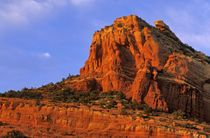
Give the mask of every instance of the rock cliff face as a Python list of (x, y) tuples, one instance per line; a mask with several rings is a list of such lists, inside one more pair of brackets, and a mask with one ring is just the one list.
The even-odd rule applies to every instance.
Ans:
[[(150, 25), (140, 18), (134, 15), (119, 18), (114, 21), (113, 25), (107, 26), (94, 34), (92, 43), (90, 49), (90, 55), (83, 68), (80, 69), (81, 77), (85, 77), (85, 82), (78, 82), (77, 89), (84, 90), (97, 89), (103, 91), (115, 90), (124, 92), (127, 96), (139, 102), (147, 104), (154, 109), (161, 109), (165, 111), (177, 110), (180, 109), (186, 112), (190, 116), (196, 117), (202, 120), (210, 121), (210, 58), (204, 54), (196, 51), (188, 45), (182, 43), (164, 22), (160, 20), (155, 22), (156, 28)], [(88, 83), (94, 84), (93, 85), (86, 87)]]
[[(32, 137), (93, 137), (150, 137), (159, 138), (157, 137), (166, 138), (173, 138), (177, 137), (190, 138), (194, 136), (196, 137), (205, 138), (208, 136), (206, 135), (200, 134), (195, 131), (177, 128), (171, 124), (167, 127), (159, 125), (160, 121), (151, 119), (138, 118), (134, 120), (132, 117), (115, 114), (111, 111), (107, 112), (100, 110), (93, 109), (83, 106), (77, 106), (69, 104), (65, 104), (59, 103), (59, 106), (51, 103), (47, 103), (38, 105), (35, 105), (35, 102), (30, 100), (14, 99), (0, 99), (0, 118), (1, 122), (0, 129), (0, 136), (4, 136), (8, 130), (17, 129), (22, 132), (27, 136)], [(2, 121), (3, 122), (8, 125), (2, 125)]]

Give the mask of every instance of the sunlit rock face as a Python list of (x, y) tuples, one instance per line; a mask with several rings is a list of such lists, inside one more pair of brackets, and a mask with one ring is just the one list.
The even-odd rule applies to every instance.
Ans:
[(31, 100), (15, 99), (9, 98), (11, 99), (0, 98), (0, 118), (1, 122), (0, 137), (6, 135), (8, 131), (14, 130), (18, 130), (24, 133), (24, 135), (31, 137), (89, 137), (94, 138), (105, 137), (137, 137), (168, 138), (174, 138), (178, 137), (187, 138), (191, 138), (192, 136), (206, 138), (205, 135), (198, 134), (191, 131), (186, 130), (182, 130), (173, 126), (170, 128), (157, 125), (158, 120), (145, 120), (142, 118), (136, 118), (135, 120), (130, 116), (121, 115), (116, 113), (116, 111), (108, 110), (99, 108), (95, 108), (91, 109), (86, 106), (77, 106), (70, 104), (62, 103), (57, 104), (50, 102), (44, 102), (45, 104), (39, 105), (35, 105), (35, 101)]
[[(90, 47), (90, 54), (88, 59), (85, 63), (84, 67), (79, 70), (82, 77), (86, 78), (85, 81), (88, 84), (88, 80), (94, 81), (94, 85), (87, 87), (88, 85), (77, 85), (77, 89), (84, 90), (96, 89), (102, 91), (116, 90), (124, 92), (128, 98), (130, 97), (138, 102), (145, 103), (154, 109), (161, 109), (165, 111), (172, 111), (180, 109), (187, 113), (187, 115), (196, 117), (202, 120), (210, 121), (210, 63), (210, 58), (204, 54), (196, 51), (188, 45), (182, 43), (177, 37), (163, 21), (159, 20), (155, 22), (156, 28), (150, 25), (140, 18), (134, 15), (130, 15), (130, 16), (119, 18), (114, 21), (113, 25), (104, 28), (94, 34), (92, 43)], [(85, 82), (77, 82), (81, 84)]]

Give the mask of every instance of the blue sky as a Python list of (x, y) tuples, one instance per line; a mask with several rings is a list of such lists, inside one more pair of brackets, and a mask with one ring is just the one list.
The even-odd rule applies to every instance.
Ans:
[(187, 43), (196, 49), (210, 55), (210, 2), (207, 0), (193, 0), (189, 1), (177, 0), (175, 1), (165, 0), (83, 0), (2, 0), (0, 2), (0, 77), (0, 93), (11, 89), (18, 90), (24, 87), (38, 87), (47, 83), (60, 81), (63, 77), (67, 77), (69, 73), (74, 74), (78, 74), (79, 70), (87, 59), (89, 54), (89, 49), (92, 39), (93, 33), (106, 25), (110, 25), (116, 18), (133, 14), (137, 15), (152, 25), (155, 20), (162, 19), (172, 29), (184, 43)]

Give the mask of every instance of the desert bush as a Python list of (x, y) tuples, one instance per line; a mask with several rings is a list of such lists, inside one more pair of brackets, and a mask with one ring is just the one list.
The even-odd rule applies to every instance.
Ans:
[(120, 112), (120, 115), (129, 115), (128, 111), (126, 109), (122, 109)]
[(159, 118), (159, 121), (162, 122), (167, 122), (167, 119), (161, 118)]
[(72, 79), (77, 78), (81, 75), (76, 74), (78, 75), (71, 75), (69, 72), (69, 76), (66, 78), (72, 80)]
[(0, 121), (0, 126), (4, 126), (8, 124), (6, 123), (4, 123)]
[(35, 105), (38, 106), (40, 105), (40, 99), (37, 99)]
[(124, 104), (124, 105), (126, 109), (139, 110), (141, 106), (140, 103), (139, 105), (135, 99), (132, 103), (131, 99), (129, 99), (127, 104)]
[(123, 26), (120, 22), (118, 25), (119, 28), (123, 27)]
[(115, 100), (111, 99), (107, 102), (106, 107), (106, 108), (110, 109), (115, 107), (116, 104), (117, 106), (117, 102)]
[(135, 27), (132, 23), (131, 26), (132, 29)]
[(90, 91), (88, 95), (91, 100), (98, 100), (99, 98), (99, 92), (97, 91)]
[(204, 131), (208, 133), (210, 133), (210, 127), (204, 127), (203, 130)]
[(0, 121), (0, 126), (3, 126), (4, 123)]
[(105, 29), (109, 29), (109, 26), (105, 26)]
[(65, 136), (75, 136), (75, 134), (66, 132), (61, 135)]
[(143, 110), (145, 112), (143, 113), (149, 114), (147, 113), (152, 113), (152, 111), (153, 111), (151, 107), (150, 107), (146, 104), (139, 104), (138, 108), (139, 110)]
[(136, 114), (136, 115), (141, 118), (143, 113), (141, 112), (139, 113)]
[(106, 100), (104, 99), (100, 99), (98, 103), (101, 108), (105, 108), (104, 107), (106, 104)]
[(132, 118), (132, 120), (136, 120), (136, 116), (133, 115)]
[(185, 114), (182, 110), (178, 110), (172, 113), (172, 115), (173, 115), (175, 119), (183, 119)]
[(52, 101), (55, 102), (68, 102), (66, 103), (72, 102), (76, 102), (84, 104), (86, 104), (92, 101), (99, 99), (99, 92), (95, 91), (85, 92), (77, 92), (73, 90), (70, 88), (66, 88), (61, 91), (62, 92), (55, 93), (55, 95), (52, 95)]
[(190, 129), (198, 129), (191, 124), (189, 123), (182, 124), (176, 123), (175, 126), (182, 127)]
[(118, 99), (125, 99), (125, 97), (124, 93), (117, 91), (107, 91), (109, 92), (104, 92), (99, 95), (104, 98), (109, 97), (116, 97)]
[(7, 132), (7, 134), (1, 138), (28, 138), (25, 136), (24, 135), (22, 132), (16, 130), (12, 130), (12, 131)]
[(25, 88), (21, 91), (17, 91), (11, 90), (2, 94), (0, 94), (1, 97), (17, 98), (32, 99), (41, 99), (43, 98), (42, 93), (38, 92), (33, 92), (35, 91), (31, 90)]
[(154, 111), (153, 110), (151, 115), (154, 116), (159, 116), (158, 112)]
[(150, 118), (150, 116), (148, 114), (138, 113), (137, 116), (144, 119)]
[(164, 111), (160, 108), (156, 108), (155, 111), (158, 112), (162, 112)]

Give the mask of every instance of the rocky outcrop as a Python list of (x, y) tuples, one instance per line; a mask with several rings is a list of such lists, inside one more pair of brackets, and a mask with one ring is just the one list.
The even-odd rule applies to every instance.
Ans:
[(77, 80), (73, 79), (75, 80), (69, 82), (67, 81), (65, 82), (68, 87), (76, 89), (78, 91), (91, 91), (95, 90), (100, 91), (102, 90), (101, 85), (99, 85), (95, 78), (91, 78), (87, 79), (86, 78), (82, 80)]
[[(196, 117), (202, 120), (210, 121), (210, 91), (209, 87), (210, 73), (210, 58), (196, 51), (192, 48), (182, 43), (164, 22), (159, 20), (155, 22), (156, 28), (150, 25), (140, 18), (134, 15), (129, 16), (116, 19), (113, 24), (102, 29), (94, 34), (92, 43), (90, 49), (90, 55), (83, 68), (80, 69), (81, 78), (95, 79), (95, 86), (103, 91), (115, 90), (124, 92), (127, 96), (139, 102), (147, 104), (154, 109), (161, 109), (165, 111), (169, 111), (181, 109), (191, 116)], [(82, 90), (83, 86), (81, 85), (78, 89)], [(90, 89), (95, 89), (94, 87)]]
[(157, 28), (162, 31), (166, 30), (170, 30), (168, 25), (166, 25), (162, 20), (158, 20), (154, 22), (154, 23), (156, 27)]

